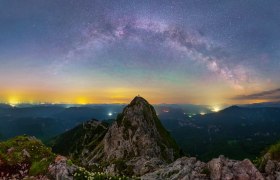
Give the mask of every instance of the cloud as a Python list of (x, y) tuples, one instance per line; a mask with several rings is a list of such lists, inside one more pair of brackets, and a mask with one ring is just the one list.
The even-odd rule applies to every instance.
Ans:
[(272, 90), (271, 90), (259, 92), (259, 93), (252, 94), (246, 95), (241, 95), (233, 97), (232, 99), (237, 100), (275, 100), (280, 99), (280, 88)]

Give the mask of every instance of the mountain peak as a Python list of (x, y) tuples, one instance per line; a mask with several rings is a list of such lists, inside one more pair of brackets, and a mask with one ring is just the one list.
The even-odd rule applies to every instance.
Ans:
[[(116, 120), (109, 129), (101, 143), (92, 153), (94, 157), (89, 160), (90, 163), (94, 163), (107, 162), (124, 162), (128, 169), (132, 169), (134, 174), (140, 175), (145, 173), (151, 171), (158, 166), (172, 161), (179, 156), (179, 149), (175, 141), (162, 125), (156, 114), (155, 109), (143, 98), (139, 96), (136, 96), (129, 105), (125, 107), (122, 113), (118, 115)], [(117, 172), (122, 170), (108, 168), (114, 172)]]
[(229, 107), (228, 107), (221, 111), (222, 112), (228, 112), (237, 111), (241, 109), (242, 108), (236, 105), (234, 105)]
[(148, 105), (149, 104), (148, 101), (139, 95), (135, 97), (134, 98), (130, 103), (129, 105), (133, 105), (141, 103), (142, 104), (147, 104)]

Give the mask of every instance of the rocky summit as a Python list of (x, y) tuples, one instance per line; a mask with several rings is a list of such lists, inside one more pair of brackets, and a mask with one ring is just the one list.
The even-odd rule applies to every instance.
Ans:
[(164, 164), (174, 161), (179, 155), (179, 148), (174, 139), (170, 136), (169, 132), (165, 130), (157, 116), (154, 108), (143, 98), (137, 95), (128, 106), (124, 108), (123, 112), (119, 114), (115, 122), (111, 126), (102, 141), (92, 153), (92, 158), (88, 159), (88, 164), (93, 164), (97, 163), (108, 164), (107, 169), (110, 173), (120, 173), (124, 168), (127, 174), (132, 174), (141, 175), (154, 170)]
[[(91, 179), (88, 177), (101, 177), (105, 179), (120, 177), (126, 177), (126, 179), (136, 179), (151, 180), (156, 179), (161, 180), (170, 179), (175, 180), (179, 179), (186, 180), (204, 180), (208, 179), (217, 180), (265, 180), (276, 180), (280, 179), (280, 143), (271, 146), (265, 156), (256, 159), (253, 164), (249, 159), (241, 160), (234, 160), (226, 158), (222, 155), (207, 162), (198, 161), (195, 157), (180, 157), (179, 149), (176, 143), (167, 130), (162, 125), (156, 114), (155, 110), (144, 98), (137, 96), (124, 109), (122, 113), (118, 115), (115, 121), (110, 125), (106, 123), (95, 120), (88, 121), (65, 133), (59, 136), (54, 139), (53, 149), (56, 153), (64, 155), (71, 158), (75, 164), (69, 164), (67, 159), (61, 156), (57, 156), (53, 162), (49, 165), (48, 172), (52, 177), (62, 177), (67, 179), (78, 178)], [(2, 159), (0, 153), (0, 169), (4, 161), (6, 156)], [(3, 149), (3, 152), (10, 151), (11, 147)], [(20, 149), (20, 152), (29, 155), (24, 150)], [(25, 172), (29, 174), (32, 173), (32, 167), (31, 170)], [(86, 167), (85, 169), (78, 166)]]

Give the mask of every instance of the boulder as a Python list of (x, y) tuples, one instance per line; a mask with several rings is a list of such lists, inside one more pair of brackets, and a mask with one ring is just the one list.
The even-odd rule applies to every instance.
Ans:
[(74, 173), (77, 169), (77, 167), (73, 165), (68, 165), (67, 162), (67, 158), (63, 156), (58, 155), (55, 159), (55, 162), (49, 166), (48, 171), (49, 173), (52, 177), (53, 178), (57, 180), (73, 180), (73, 175)]
[(162, 168), (161, 168), (154, 172), (146, 174), (141, 177), (141, 179), (146, 180), (153, 180), (151, 179), (164, 180), (166, 179), (175, 180), (179, 179), (184, 180), (206, 180), (210, 179), (209, 175), (209, 171), (207, 167), (206, 163), (199, 161), (194, 158), (183, 157), (178, 159), (174, 162)]
[(209, 162), (208, 163), (208, 167), (210, 171), (210, 175), (211, 179), (216, 180), (264, 180), (264, 178), (257, 168), (254, 166), (250, 160), (246, 159), (242, 161), (239, 161), (227, 159), (223, 156), (219, 156), (221, 157), (214, 159)]

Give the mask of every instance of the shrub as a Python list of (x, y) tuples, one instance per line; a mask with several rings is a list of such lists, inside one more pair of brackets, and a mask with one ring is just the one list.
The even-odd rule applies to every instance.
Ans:
[(14, 166), (22, 163), (26, 163), (30, 165), (30, 169), (29, 173), (32, 175), (37, 175), (42, 174), (46, 172), (49, 165), (54, 159), (55, 155), (51, 152), (50, 148), (48, 148), (42, 144), (42, 142), (33, 137), (25, 136), (18, 136), (16, 137), (3, 142), (0, 142), (0, 159), (5, 162), (8, 166)]
[(279, 161), (280, 159), (280, 142), (276, 144), (271, 146), (270, 147), (268, 151), (268, 152), (271, 156), (272, 159), (275, 160)]
[(108, 180), (123, 180), (136, 179), (138, 178), (134, 177), (130, 178), (122, 175), (123, 176), (114, 176), (101, 172), (90, 172), (85, 169), (86, 168), (79, 167), (77, 171), (74, 174), (74, 179), (77, 180)]
[(43, 160), (39, 162), (33, 162), (31, 166), (29, 171), (29, 175), (34, 176), (41, 174), (43, 174), (47, 172), (49, 164), (51, 163), (46, 160)]

